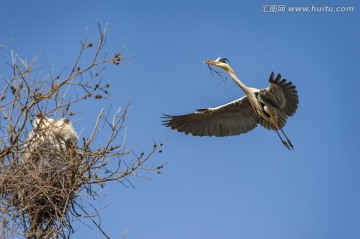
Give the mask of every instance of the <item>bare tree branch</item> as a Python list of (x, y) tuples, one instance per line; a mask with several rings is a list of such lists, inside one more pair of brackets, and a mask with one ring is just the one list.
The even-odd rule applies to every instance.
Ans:
[[(103, 30), (99, 24), (99, 37), (93, 41), (88, 41), (87, 29), (78, 55), (69, 70), (64, 70), (57, 74), (51, 68), (37, 66), (39, 55), (28, 61), (19, 57), (13, 51), (11, 62), (12, 75), (7, 78), (1, 78), (2, 86), (0, 93), (0, 182), (1, 238), (69, 238), (74, 233), (73, 226), (74, 221), (90, 222), (100, 231), (105, 238), (109, 238), (100, 222), (100, 209), (92, 205), (93, 201), (102, 196), (100, 193), (105, 184), (116, 181), (126, 186), (132, 186), (131, 177), (142, 177), (142, 172), (147, 171), (158, 173), (165, 164), (146, 164), (154, 155), (162, 152), (162, 144), (153, 143), (151, 151), (138, 154), (136, 148), (129, 148), (126, 144), (126, 128), (125, 123), (130, 104), (113, 112), (110, 106), (108, 110), (101, 109), (90, 132), (82, 132), (77, 143), (72, 143), (65, 138), (62, 129), (58, 124), (71, 125), (69, 120), (79, 114), (73, 111), (74, 105), (85, 105), (95, 100), (102, 100), (109, 95), (110, 84), (103, 82), (102, 73), (106, 64), (118, 65), (128, 58), (116, 53), (109, 57), (102, 51), (106, 42), (107, 25)], [(34, 73), (47, 68), (48, 73), (40, 79)], [(86, 60), (84, 54), (92, 49), (93, 53), (91, 60)], [(59, 119), (50, 121), (49, 116), (55, 116)]]

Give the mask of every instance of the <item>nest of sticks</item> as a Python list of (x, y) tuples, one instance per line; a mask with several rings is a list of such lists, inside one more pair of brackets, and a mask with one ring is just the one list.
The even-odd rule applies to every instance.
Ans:
[(18, 212), (17, 219), (26, 223), (28, 228), (28, 238), (41, 238), (45, 236), (40, 234), (43, 232), (50, 236), (52, 230), (55, 236), (62, 224), (70, 225), (68, 214), (76, 201), (77, 193), (81, 185), (81, 158), (77, 153), (75, 147), (65, 150), (59, 150), (59, 148), (50, 144), (38, 145), (37, 149), (31, 152), (26, 152), (19, 163), (11, 165), (0, 173), (0, 190), (2, 197), (7, 197), (11, 203), (9, 207)]

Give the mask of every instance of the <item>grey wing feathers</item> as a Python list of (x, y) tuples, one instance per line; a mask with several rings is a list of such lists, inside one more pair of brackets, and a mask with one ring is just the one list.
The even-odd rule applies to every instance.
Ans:
[(267, 89), (262, 90), (260, 93), (262, 98), (270, 103), (277, 108), (281, 109), (287, 116), (292, 116), (296, 112), (299, 101), (297, 91), (295, 86), (290, 82), (286, 82), (286, 79), (281, 79), (281, 74), (278, 74), (274, 80), (274, 73), (272, 72), (269, 79), (270, 85)]
[[(293, 115), (296, 111), (299, 102), (296, 87), (290, 82), (286, 82), (286, 80), (281, 78), (281, 74), (278, 74), (274, 80), (274, 73), (272, 72), (269, 79), (270, 85), (269, 87), (260, 91), (260, 95), (259, 99), (268, 104), (271, 104), (277, 112), (278, 116), (278, 125), (280, 129), (284, 127), (286, 123), (288, 117)], [(269, 129), (276, 130), (276, 127), (266, 120), (260, 117), (259, 122), (264, 128)]]
[(257, 127), (258, 117), (246, 96), (222, 106), (216, 107), (217, 108), (200, 109), (193, 113), (179, 116), (164, 115), (164, 125), (180, 132), (182, 132), (196, 136), (215, 136), (220, 137), (238, 135), (247, 132)]

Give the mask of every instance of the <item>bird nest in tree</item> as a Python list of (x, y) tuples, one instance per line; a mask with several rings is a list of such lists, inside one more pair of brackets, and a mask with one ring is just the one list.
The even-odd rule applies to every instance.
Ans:
[[(159, 172), (163, 165), (146, 168), (142, 166), (155, 152), (161, 153), (162, 144), (158, 145), (154, 142), (152, 151), (147, 154), (143, 153), (136, 155), (132, 150), (126, 151), (123, 145), (112, 146), (111, 142), (117, 137), (117, 133), (112, 134), (107, 147), (100, 147), (91, 151), (89, 145), (93, 138), (86, 141), (83, 137), (83, 145), (79, 146), (77, 140), (77, 134), (69, 121), (62, 118), (56, 121), (41, 115), (37, 115), (33, 123), (34, 129), (30, 131), (24, 143), (18, 145), (14, 151), (10, 151), (5, 148), (2, 152), (3, 158), (0, 158), (0, 191), (2, 215), (2, 227), (10, 231), (9, 235), (22, 234), (28, 239), (45, 238), (69, 238), (74, 231), (72, 223), (76, 220), (89, 219), (97, 226), (104, 235), (108, 238), (94, 218), (98, 216), (98, 210), (89, 203), (90, 212), (87, 204), (84, 200), (84, 196), (94, 198), (98, 196), (97, 186), (103, 187), (104, 183), (114, 181), (123, 183), (128, 181), (127, 176), (137, 176), (136, 171), (141, 169)], [(114, 128), (121, 128), (125, 114), (118, 121), (114, 121)], [(124, 161), (123, 157), (129, 155), (131, 152), (134, 157), (130, 160)], [(103, 110), (98, 118), (102, 118)]]
[[(41, 237), (41, 231), (44, 231), (49, 237), (49, 233), (52, 229), (56, 233), (60, 224), (68, 224), (68, 219), (69, 208), (73, 207), (76, 197), (76, 191), (80, 188), (81, 182), (80, 183), (81, 175), (80, 174), (81, 160), (74, 147), (63, 150), (58, 148), (56, 144), (45, 143), (38, 145), (37, 149), (31, 152), (27, 152), (20, 162), (7, 170), (1, 173), (0, 182), (1, 195), (9, 198), (13, 208), (21, 214), (17, 216), (29, 222), (28, 234), (28, 238), (36, 238)], [(31, 232), (37, 232), (36, 235), (31, 236)]]
[[(61, 118), (56, 121), (45, 116), (52, 115), (71, 118), (75, 113), (72, 108), (76, 103), (82, 106), (89, 100), (101, 100), (107, 97), (110, 83), (103, 83), (102, 72), (106, 63), (117, 64), (128, 58), (116, 53), (112, 57), (106, 53), (100, 54), (105, 45), (107, 28), (102, 30), (99, 24), (99, 37), (89, 43), (86, 32), (78, 56), (69, 71), (58, 73), (51, 71), (43, 77), (37, 78), (33, 72), (37, 70), (36, 57), (31, 63), (12, 54), (13, 76), (0, 78), (3, 88), (0, 92), (0, 207), (1, 214), (0, 227), (0, 238), (25, 238), (29, 239), (42, 238), (69, 238), (74, 233), (73, 224), (76, 220), (93, 225), (107, 238), (109, 238), (100, 224), (100, 209), (91, 203), (99, 197), (103, 196), (100, 192), (106, 183), (119, 182), (126, 186), (133, 186), (128, 177), (140, 177), (138, 172), (151, 171), (159, 173), (163, 165), (154, 164), (147, 166), (146, 162), (155, 154), (162, 152), (162, 144), (152, 143), (152, 147), (145, 153), (126, 146), (126, 128), (124, 124), (129, 104), (113, 113), (110, 105), (108, 112), (101, 110), (91, 130), (83, 134), (80, 143), (69, 119)], [(34, 124), (29, 133), (29, 121)], [(88, 53), (93, 54), (87, 61)]]

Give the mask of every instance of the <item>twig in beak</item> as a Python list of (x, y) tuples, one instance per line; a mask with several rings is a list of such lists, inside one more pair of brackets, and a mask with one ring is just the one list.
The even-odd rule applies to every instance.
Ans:
[(227, 78), (228, 77), (226, 77), (219, 72), (215, 70), (209, 65), (208, 65), (210, 72), (215, 79), (215, 77), (213, 73), (214, 72), (219, 76), (225, 80), (222, 81), (226, 82)]

